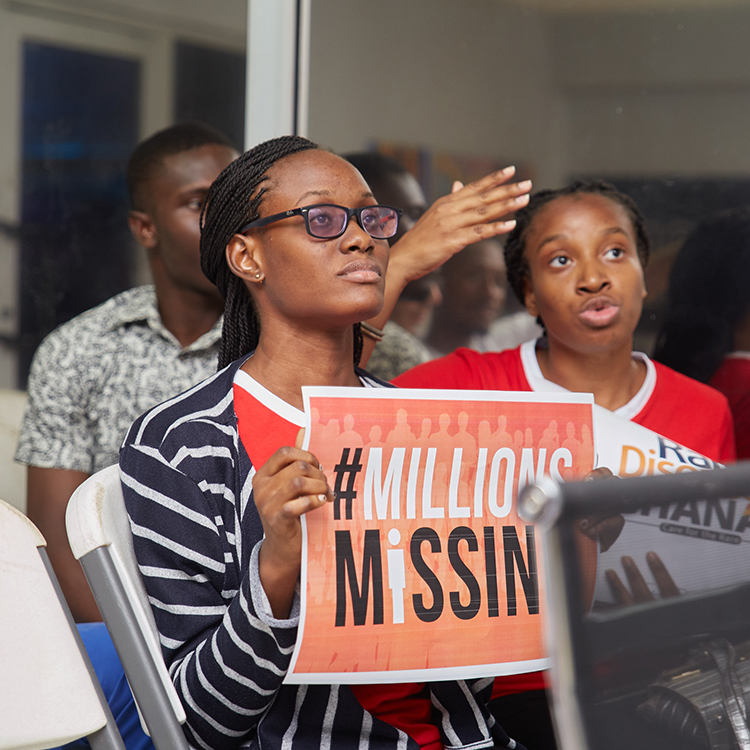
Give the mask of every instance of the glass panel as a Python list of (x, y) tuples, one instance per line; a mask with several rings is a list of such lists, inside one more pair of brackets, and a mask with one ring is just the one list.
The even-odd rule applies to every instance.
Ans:
[(21, 261), (21, 280), (19, 381), (23, 384), (35, 347), (51, 329), (132, 285), (132, 249), (127, 222), (127, 199), (124, 173), (126, 161), (138, 138), (138, 102), (140, 90), (140, 65), (136, 61), (29, 42), (24, 47), (23, 147)]
[[(685, 748), (737, 748), (747, 730), (745, 702), (750, 691), (749, 572), (746, 555), (747, 498), (734, 495), (750, 492), (750, 464), (705, 473), (631, 479), (610, 482), (569, 485), (563, 489), (560, 517), (542, 539), (545, 548), (554, 550), (546, 562), (550, 615), (557, 624), (552, 643), (553, 696), (559, 704), (558, 718), (564, 725), (566, 700), (573, 698), (591, 749), (618, 750), (635, 747), (651, 750), (681, 750)], [(598, 583), (592, 600), (590, 584), (591, 568), (575, 559), (582, 523), (595, 514), (621, 514), (626, 521), (621, 535), (607, 551), (599, 554), (594, 573)], [(565, 608), (558, 605), (563, 599), (571, 605)]]
[(0, 387), (24, 387), (31, 356), (42, 337), (54, 327), (122, 290), (151, 280), (145, 253), (133, 240), (127, 226), (125, 164), (136, 142), (177, 121), (200, 119), (224, 131), (241, 145), (244, 127), (244, 79), (247, 0), (226, 0), (219, 5), (199, 2), (172, 3), (168, 0), (96, 0), (86, 4), (57, 0), (45, 4), (34, 1), (0, 6), (0, 90), (6, 105), (0, 113), (0, 164), (4, 178), (0, 186), (0, 335)]
[(185, 42), (177, 42), (175, 46), (176, 67), (175, 84), (175, 119), (179, 121), (198, 120), (212, 125), (228, 135), (241, 150), (244, 140), (244, 130), (245, 55)]
[[(668, 277), (678, 248), (698, 220), (718, 210), (749, 204), (750, 160), (745, 123), (750, 105), (749, 53), (745, 32), (750, 22), (750, 3), (744, 0), (503, 0), (465, 2), (461, 0), (384, 0), (374, 4), (317, 0), (313, 6), (310, 111), (310, 137), (340, 151), (376, 150), (395, 156), (419, 179), (429, 201), (447, 193), (453, 178), (470, 178), (499, 164), (512, 163), (540, 189), (560, 187), (579, 177), (605, 179), (636, 199), (644, 212), (653, 242), (652, 259), (645, 273), (649, 294), (634, 344), (650, 354), (664, 317)], [(505, 312), (515, 311), (510, 290)]]

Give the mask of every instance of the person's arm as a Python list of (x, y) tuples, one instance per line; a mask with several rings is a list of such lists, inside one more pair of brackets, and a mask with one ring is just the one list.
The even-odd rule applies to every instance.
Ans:
[(89, 475), (85, 472), (29, 466), (27, 474), (27, 515), (40, 531), (47, 542), (47, 552), (67, 602), (76, 622), (94, 622), (102, 619), (80, 564), (73, 555), (68, 541), (65, 524), (65, 513), (68, 501), (73, 492)]
[[(470, 244), (509, 232), (515, 225), (514, 221), (499, 220), (527, 204), (531, 181), (507, 184), (516, 171), (512, 166), (464, 186), (459, 182), (454, 184), (452, 193), (436, 200), (414, 226), (392, 248), (386, 277), (385, 302), (380, 314), (367, 322), (380, 330), (388, 320), (403, 289), (408, 282), (419, 278), (441, 266), (447, 259)], [(365, 336), (362, 364), (366, 363), (375, 345), (375, 339)]]
[[(234, 454), (229, 448), (226, 433), (188, 426), (184, 431), (177, 428), (157, 448), (127, 441), (121, 452), (120, 463), (124, 497), (130, 519), (135, 550), (161, 637), (165, 660), (187, 714), (186, 730), (191, 744), (206, 748), (230, 748), (242, 744), (275, 700), (291, 658), (299, 617), (299, 599), (296, 590), (300, 561), (299, 515), (323, 503), (319, 496), (332, 496), (317, 462), (309, 453), (295, 448), (281, 449), (249, 480), (238, 486)], [(130, 433), (138, 434), (138, 421)]]
[(65, 512), (70, 495), (92, 472), (93, 432), (86, 408), (90, 386), (90, 370), (86, 352), (75, 329), (63, 326), (49, 335), (38, 348), (32, 361), (27, 389), (28, 402), (19, 434), (16, 459), (27, 465), (27, 515), (45, 537), (49, 557), (75, 620), (79, 622), (101, 621), (99, 613), (80, 565), (71, 552), (65, 527)]

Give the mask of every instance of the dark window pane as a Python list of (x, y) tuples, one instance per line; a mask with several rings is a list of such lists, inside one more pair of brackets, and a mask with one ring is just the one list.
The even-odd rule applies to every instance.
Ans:
[(202, 121), (221, 130), (242, 150), (244, 141), (245, 75), (245, 55), (182, 42), (177, 42), (176, 47), (175, 117), (177, 122), (192, 120)]
[(31, 357), (42, 337), (60, 324), (131, 286), (132, 245), (127, 223), (125, 164), (138, 136), (140, 66), (137, 61), (35, 43), (24, 44), (22, 197), (19, 382), (24, 387)]

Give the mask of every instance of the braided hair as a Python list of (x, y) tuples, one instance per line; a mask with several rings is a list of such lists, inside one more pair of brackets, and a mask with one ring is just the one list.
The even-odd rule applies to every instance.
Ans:
[(516, 225), (507, 237), (504, 250), (508, 281), (518, 299), (524, 304), (525, 281), (529, 276), (529, 267), (525, 255), (525, 244), (528, 231), (534, 218), (543, 207), (558, 198), (574, 195), (585, 194), (600, 195), (622, 206), (632, 221), (636, 236), (636, 247), (641, 264), (645, 269), (650, 253), (650, 241), (645, 228), (645, 220), (636, 203), (628, 196), (620, 192), (612, 185), (601, 180), (591, 181), (577, 180), (564, 188), (539, 191), (530, 198), (529, 203), (515, 213)]
[[(252, 298), (243, 281), (232, 273), (226, 261), (226, 248), (234, 234), (243, 226), (259, 218), (259, 210), (266, 188), (261, 186), (268, 178), (267, 171), (279, 160), (300, 152), (320, 148), (317, 144), (300, 136), (290, 135), (271, 139), (252, 148), (226, 167), (212, 184), (207, 194), (201, 218), (200, 256), (202, 269), (207, 278), (215, 284), (225, 300), (224, 318), (218, 368), (221, 369), (236, 359), (255, 350), (260, 336), (260, 321)], [(354, 363), (358, 364), (362, 351), (362, 336), (359, 324), (355, 324)]]

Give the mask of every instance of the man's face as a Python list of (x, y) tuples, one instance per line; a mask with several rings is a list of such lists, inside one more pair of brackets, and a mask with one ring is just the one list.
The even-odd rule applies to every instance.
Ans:
[(646, 291), (633, 224), (626, 210), (619, 204), (601, 195), (584, 193), (555, 199), (540, 210), (533, 219), (526, 238), (524, 253), (529, 269), (529, 277), (526, 281), (525, 304), (531, 315), (542, 317), (551, 346), (558, 345), (580, 353), (599, 353), (615, 346), (632, 345), (632, 337), (639, 320)]
[(496, 240), (485, 240), (467, 247), (448, 261), (444, 269), (443, 298), (444, 311), (468, 333), (485, 333), (493, 321), (501, 314), (505, 302), (507, 277), (502, 248)]
[(233, 149), (217, 144), (210, 144), (165, 157), (161, 165), (143, 190), (143, 211), (131, 213), (131, 227), (133, 214), (145, 215), (151, 244), (146, 244), (154, 271), (171, 282), (174, 287), (189, 291), (218, 296), (218, 291), (202, 272), (200, 265), (200, 215), (206, 194), (212, 182), (238, 155)]

